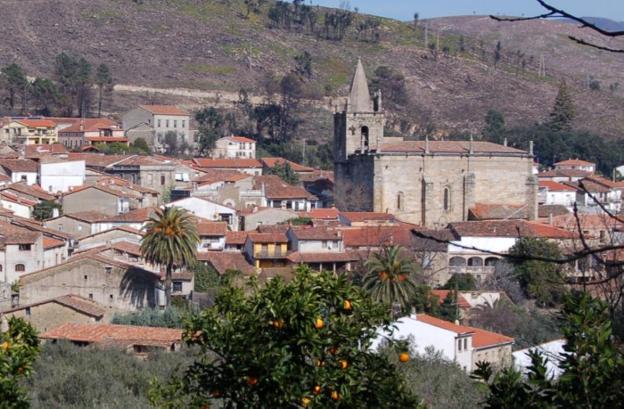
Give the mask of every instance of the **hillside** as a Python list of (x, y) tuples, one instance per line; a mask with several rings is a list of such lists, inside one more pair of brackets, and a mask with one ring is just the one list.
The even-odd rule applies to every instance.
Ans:
[[(242, 0), (145, 0), (141, 3), (130, 0), (31, 0), (27, 2), (7, 1), (0, 3), (0, 13), (14, 24), (0, 25), (0, 65), (15, 62), (23, 66), (31, 76), (52, 76), (55, 55), (63, 51), (84, 56), (94, 64), (108, 63), (118, 84), (159, 88), (182, 88), (236, 94), (241, 87), (262, 95), (267, 76), (280, 76), (293, 69), (295, 56), (307, 50), (312, 56), (314, 75), (306, 86), (310, 98), (344, 96), (356, 58), (361, 56), (370, 74), (380, 65), (390, 65), (405, 75), (410, 104), (396, 111), (395, 128), (410, 129), (418, 135), (426, 129), (440, 136), (453, 132), (479, 132), (485, 113), (492, 108), (500, 110), (511, 125), (543, 120), (552, 104), (559, 79), (566, 78), (576, 87), (575, 98), (579, 113), (578, 128), (597, 129), (605, 135), (616, 136), (624, 133), (623, 90), (609, 91), (609, 85), (618, 82), (624, 86), (624, 58), (602, 53), (571, 43), (563, 33), (576, 29), (573, 25), (554, 22), (496, 23), (484, 17), (453, 18), (430, 20), (429, 43), (435, 42), (435, 27), (441, 27), (438, 57), (424, 45), (424, 22), (417, 26), (380, 18), (379, 42), (358, 41), (353, 26), (342, 41), (329, 41), (307, 33), (269, 27), (267, 4), (258, 16), (252, 12), (247, 19)], [(214, 98), (129, 91), (116, 92), (113, 109), (122, 110), (139, 101), (183, 103), (191, 108), (214, 102)], [(302, 129), (302, 138), (327, 138), (331, 118), (314, 110), (315, 114)], [(519, 49), (535, 57), (522, 71), (505, 52)], [(498, 38), (502, 41), (504, 58), (496, 70), (492, 67), (491, 54)], [(547, 78), (536, 76), (536, 58), (545, 54)], [(601, 91), (589, 91), (584, 80), (589, 73), (602, 83)], [(460, 35), (464, 35), (465, 51), (460, 49)], [(356, 24), (367, 16), (356, 16)]]

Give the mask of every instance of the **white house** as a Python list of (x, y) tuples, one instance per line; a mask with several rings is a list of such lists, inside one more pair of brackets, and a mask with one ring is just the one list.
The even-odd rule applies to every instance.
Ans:
[(37, 201), (25, 198), (11, 193), (7, 191), (2, 191), (0, 194), (0, 203), (1, 207), (10, 211), (15, 215), (20, 217), (27, 218), (31, 218), (34, 207), (37, 203)]
[(189, 144), (193, 143), (192, 136), (190, 130), (190, 117), (189, 113), (175, 106), (167, 105), (139, 105), (138, 107), (129, 111), (123, 115), (122, 122), (122, 126), (129, 138), (133, 140), (132, 132), (135, 130), (142, 132), (140, 136), (146, 136), (142, 133), (146, 130), (156, 139), (146, 141), (151, 145), (163, 145), (165, 136), (169, 131), (177, 134), (179, 142), (184, 141)]
[(542, 205), (561, 205), (570, 208), (573, 206), (576, 201), (576, 190), (574, 187), (561, 183), (549, 180), (540, 180), (539, 185), (538, 202)]
[(440, 351), (443, 357), (458, 364), (465, 372), (471, 372), (476, 369), (476, 363), (482, 361), (489, 362), (500, 368), (511, 364), (513, 338), (476, 328), (459, 325), (424, 314), (417, 314), (401, 318), (393, 324), (395, 328), (391, 334), (380, 330), (376, 339), (373, 343), (373, 349), (379, 348), (385, 339), (408, 340), (412, 342), (416, 352), (423, 354), (430, 348)]
[(76, 161), (67, 161), (60, 159), (52, 159), (46, 158), (40, 162), (39, 168), (40, 178), (40, 183), (43, 189), (51, 193), (66, 192), (70, 191), (72, 188), (82, 186), (85, 181), (85, 175), (86, 169), (84, 160)]
[(222, 221), (227, 222), (229, 228), (234, 231), (238, 230), (238, 223), (236, 211), (235, 209), (222, 205), (201, 197), (190, 197), (171, 202), (165, 206), (169, 207), (173, 206), (183, 208), (200, 218), (209, 220), (210, 221)]
[(571, 159), (562, 161), (554, 163), (554, 168), (558, 170), (578, 170), (591, 173), (594, 173), (596, 169), (595, 163), (577, 159)]
[(256, 144), (255, 140), (249, 138), (238, 136), (231, 136), (218, 139), (215, 143), (215, 147), (212, 152), (212, 158), (245, 158), (256, 159)]
[(37, 184), (38, 170), (37, 162), (27, 159), (0, 159), (0, 169), (3, 173), (11, 178), (11, 183), (24, 182), (29, 185)]

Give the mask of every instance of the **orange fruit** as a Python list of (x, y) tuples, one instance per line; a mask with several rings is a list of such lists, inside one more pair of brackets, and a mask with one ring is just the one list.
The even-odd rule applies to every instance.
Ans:
[(272, 322), (274, 323), (272, 324), (275, 329), (282, 329), (285, 327), (285, 323), (284, 320), (280, 319), (277, 320)]
[(331, 392), (331, 396), (330, 394), (332, 400), (336, 401), (340, 400), (340, 394), (336, 391), (335, 390)]
[(320, 318), (316, 318), (315, 322), (314, 320), (314, 325), (316, 329), (322, 329), (324, 326), (325, 325), (323, 319), (319, 317)]
[(6, 341), (1, 344), (0, 343), (0, 347), (5, 353), (10, 347), (10, 343), (7, 341)]
[(341, 369), (347, 369), (349, 365), (348, 361), (343, 359), (341, 360), (339, 360), (339, 365)]
[(308, 407), (310, 405), (311, 401), (311, 399), (307, 397), (303, 397), (301, 402), (303, 407)]
[(387, 280), (388, 276), (387, 272), (384, 271), (379, 273), (379, 278), (383, 281)]
[(352, 309), (352, 305), (351, 301), (347, 300), (344, 300), (343, 303), (343, 309), (346, 311), (350, 311)]
[(403, 363), (408, 362), (410, 359), (410, 357), (408, 353), (406, 352), (404, 352), (399, 355), (399, 361)]
[(321, 392), (321, 387), (320, 385), (316, 385), (315, 387), (314, 385), (313, 392), (315, 395), (319, 395)]
[(258, 383), (258, 379), (256, 377), (252, 376), (248, 376), (247, 381), (248, 385), (253, 386), (254, 386)]
[(318, 367), (323, 367), (324, 365), (324, 361), (320, 360), (316, 360), (315, 365)]

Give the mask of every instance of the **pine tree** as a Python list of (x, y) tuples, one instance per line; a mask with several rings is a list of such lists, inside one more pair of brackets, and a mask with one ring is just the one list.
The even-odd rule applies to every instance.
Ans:
[(572, 125), (575, 115), (575, 110), (573, 102), (566, 83), (563, 81), (560, 85), (548, 123), (549, 127), (554, 131), (560, 132), (561, 131), (572, 131)]

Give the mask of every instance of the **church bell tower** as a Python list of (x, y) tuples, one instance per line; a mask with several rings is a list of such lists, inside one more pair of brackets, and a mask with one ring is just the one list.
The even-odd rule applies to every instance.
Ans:
[(341, 163), (346, 161), (351, 154), (365, 154), (377, 152), (383, 140), (384, 134), (385, 117), (382, 107), (381, 91), (377, 92), (371, 97), (366, 76), (362, 63), (359, 58), (351, 84), (350, 94), (344, 106), (343, 111), (334, 113), (334, 157), (336, 163)]

